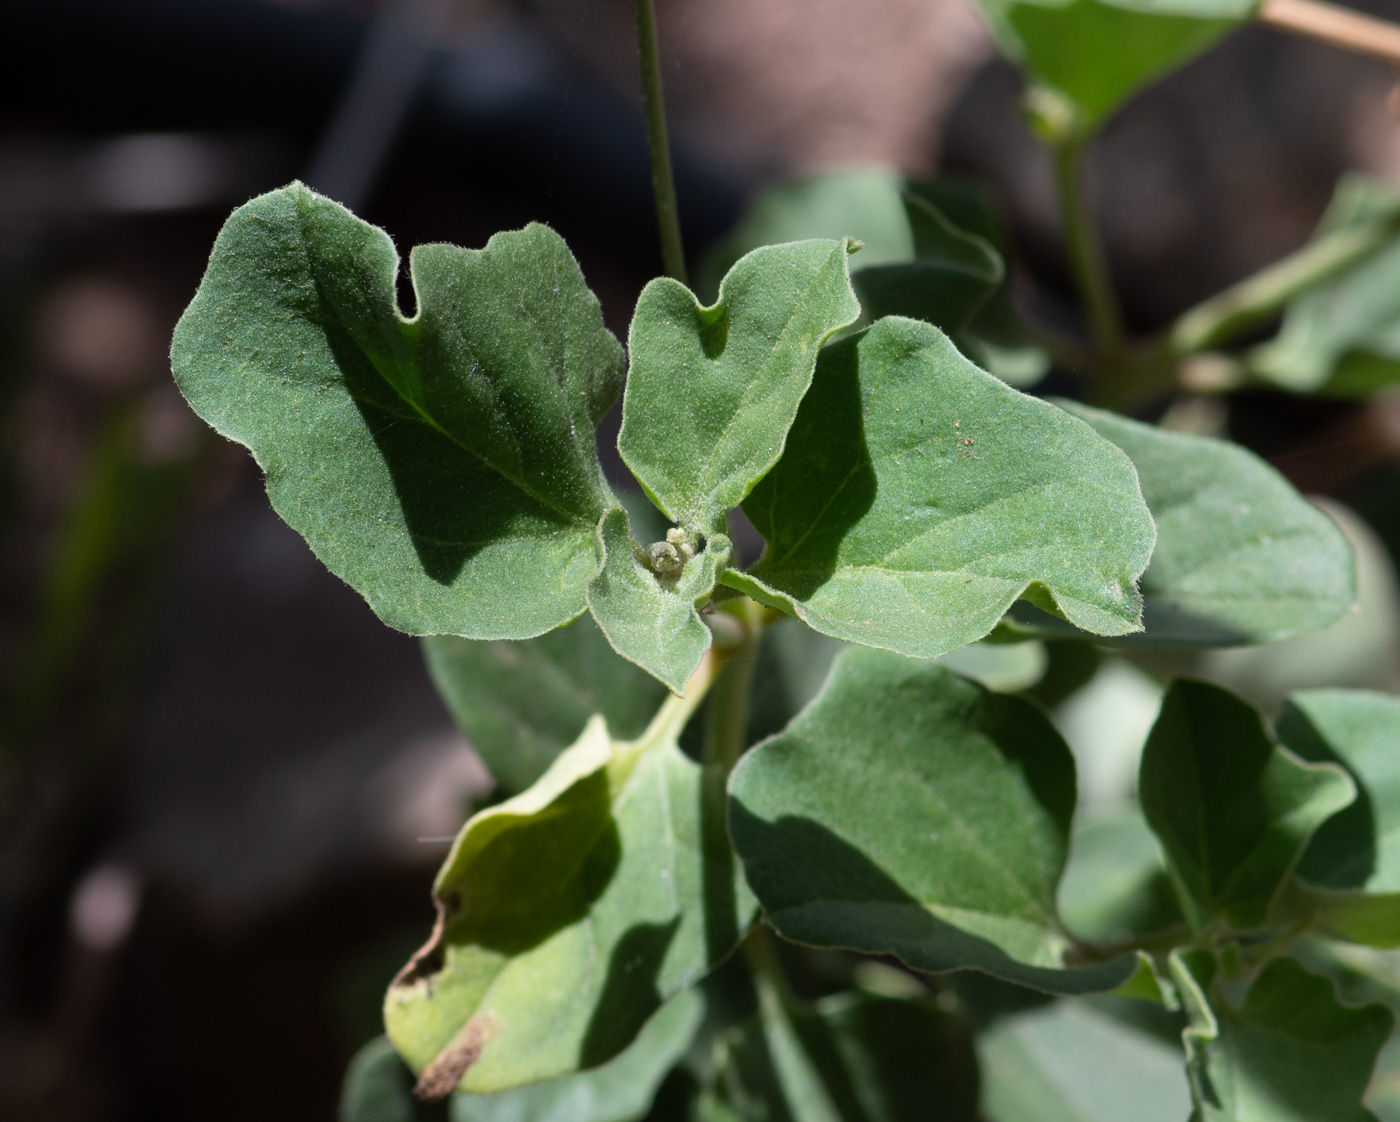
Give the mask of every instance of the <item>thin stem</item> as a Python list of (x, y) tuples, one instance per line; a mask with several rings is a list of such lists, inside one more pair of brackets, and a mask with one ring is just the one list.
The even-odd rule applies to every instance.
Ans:
[(635, 0), (644, 107), (654, 196), (663, 263), (667, 275), (683, 283), (687, 282), (687, 277), (666, 123), (657, 33), (653, 0)]
[(773, 934), (761, 920), (750, 931), (743, 942), (743, 954), (755, 982), (761, 1006), (769, 1017), (781, 1019), (785, 1013), (796, 1010), (799, 1004), (790, 986), (786, 974), (778, 960)]
[(743, 627), (742, 638), (732, 646), (712, 649), (712, 654), (722, 662), (723, 670), (714, 686), (707, 721), (704, 753), (706, 763), (716, 765), (725, 777), (731, 771), (747, 746), (747, 732), (752, 688), (757, 662), (757, 650), (766, 613), (761, 606), (746, 598), (726, 602), (724, 610), (738, 617)]
[(1068, 129), (1051, 143), (1062, 228), (1071, 267), (1082, 298), (1085, 303), (1094, 337), (1099, 347), (1110, 355), (1118, 355), (1124, 348), (1124, 332), (1122, 319), (1102, 245), (1090, 214), (1084, 190), (1084, 159), (1089, 138), (1081, 129)]
[(670, 695), (658, 710), (647, 728), (634, 744), (641, 748), (648, 747), (668, 737), (678, 737), (685, 725), (711, 689), (724, 666), (724, 660), (718, 650), (711, 648), (687, 681), (684, 695)]
[(1317, 240), (1184, 313), (1173, 326), (1166, 340), (1166, 349), (1181, 357), (1220, 345), (1273, 316), (1297, 295), (1356, 264), (1391, 242), (1400, 226), (1400, 220), (1395, 219), (1340, 230)]
[(1400, 66), (1400, 27), (1386, 21), (1318, 0), (1264, 0), (1257, 12), (1257, 20), (1279, 29), (1318, 40)]

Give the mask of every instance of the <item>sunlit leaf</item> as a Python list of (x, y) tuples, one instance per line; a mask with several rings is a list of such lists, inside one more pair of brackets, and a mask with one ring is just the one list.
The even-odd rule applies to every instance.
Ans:
[(1254, 0), (1033, 0), (979, 0), (1006, 55), (1024, 66), (1032, 80), (1065, 94), (1081, 112), (1086, 126), (1095, 126), (1133, 92), (1207, 48), (1245, 20), (1253, 12)]
[(679, 702), (673, 702), (639, 741), (616, 742), (598, 717), (530, 790), (476, 815), (464, 826), (434, 884), (440, 919), (432, 938), (397, 978), (386, 999), (385, 1016), (389, 1036), (420, 1077), (420, 1089), (433, 1096), (451, 1091), (496, 1092), (602, 1065), (622, 1053), (661, 1003), (696, 981), (732, 948), (753, 911), (719, 823), (710, 817), (719, 800), (705, 796), (702, 769), (677, 748)]
[(1055, 892), (1065, 861), (1075, 797), (1074, 766), (1067, 747), (1041, 712), (1025, 699), (995, 694), (936, 665), (857, 648), (842, 654), (823, 692), (783, 733), (750, 751), (731, 776), (729, 824), (733, 842), (768, 919), (783, 936), (802, 943), (894, 955), (916, 969), (937, 972), (969, 967), (1054, 993), (1113, 989), (1133, 974), (1137, 961), (1129, 954), (1095, 966), (1065, 967), (1072, 945), (1055, 912)]
[[(1248, 450), (1225, 440), (1171, 432), (1072, 402), (1059, 404), (1087, 422), (1131, 457), (1157, 527), (1157, 544), (1141, 584), (1144, 601), (1144, 630), (1116, 641), (1145, 646), (1236, 646), (1274, 641), (1322, 628), (1340, 618), (1356, 600), (1356, 579), (1352, 550), (1335, 522), (1307, 501), (1279, 473)], [(1039, 634), (1066, 634), (1068, 629), (1019, 606), (1012, 619)]]
[(722, 582), (796, 614), (823, 634), (920, 657), (933, 657), (987, 635), (1016, 598), (1026, 596), (1097, 634), (1118, 635), (1137, 629), (1141, 605), (1135, 584), (1151, 553), (1155, 533), (1131, 465), (1122, 452), (1064, 411), (1016, 391), (967, 362), (939, 330), (919, 322), (892, 317), (825, 349), (780, 462), (744, 502), (744, 510), (768, 543), (764, 554), (748, 574), (726, 572)]
[(696, 990), (684, 990), (668, 1001), (650, 1019), (627, 1048), (608, 1063), (594, 1069), (494, 1095), (456, 1094), (451, 1099), (451, 1122), (632, 1122), (647, 1115), (660, 1082), (688, 1048), (704, 1015), (704, 1004)]
[(298, 184), (257, 198), (234, 212), (219, 235), (204, 281), (175, 333), (171, 359), (180, 388), (197, 413), (224, 435), (248, 447), (265, 473), (272, 505), (331, 570), (359, 591), (387, 624), (416, 634), (447, 633), (477, 638), (530, 638), (582, 613), (586, 583), (598, 566), (595, 524), (612, 501), (597, 462), (593, 428), (614, 401), (622, 381), (622, 354), (566, 245), (551, 229), (537, 224), (494, 236), (483, 251), (420, 245), (410, 258), (417, 313), (405, 319), (394, 300), (398, 258), (388, 235)]
[(1361, 1103), (1378, 1053), (1394, 1025), (1391, 1013), (1381, 1004), (1350, 1008), (1338, 1003), (1330, 980), (1310, 973), (1292, 958), (1276, 958), (1261, 970), (1238, 1008), (1227, 1001), (1217, 981), (1217, 964), (1207, 951), (1173, 955), (1172, 970), (1192, 1021), (1185, 1035), (1188, 1071), (1198, 1122), (1374, 1122), (1374, 1117)]
[(1244, 929), (1260, 927), (1269, 916), (1270, 907), (1320, 824), (1354, 800), (1356, 788), (1342, 767), (1329, 763), (1308, 763), (1271, 741), (1256, 710), (1226, 691), (1202, 682), (1178, 680), (1169, 688), (1143, 753), (1139, 787), (1145, 817), (1161, 842), (1182, 909), (1194, 928), (1205, 928), (1221, 923)]
[(658, 506), (688, 534), (713, 535), (726, 529), (725, 517), (777, 460), (800, 403), (809, 386), (820, 347), (835, 331), (856, 321), (860, 309), (850, 285), (847, 258), (851, 242), (819, 239), (757, 249), (741, 258), (724, 278), (717, 303), (705, 308), (684, 285), (669, 278), (656, 278), (642, 291), (629, 333), (630, 362), (618, 448), (623, 460)]

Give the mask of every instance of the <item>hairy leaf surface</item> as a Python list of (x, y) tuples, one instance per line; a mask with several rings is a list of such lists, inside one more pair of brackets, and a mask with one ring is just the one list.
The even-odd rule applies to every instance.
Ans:
[(737, 872), (720, 822), (713, 820), (701, 768), (678, 750), (676, 722), (659, 719), (640, 741), (614, 742), (598, 717), (532, 788), (473, 817), (462, 829), (434, 885), (440, 918), (433, 937), (395, 981), (385, 1001), (386, 1026), (392, 1041), (432, 1093), (502, 1091), (607, 1063), (627, 1047), (653, 1012), (731, 950), (754, 908)]
[(1186, 1032), (1187, 1068), (1199, 1122), (1376, 1122), (1361, 1102), (1378, 1053), (1393, 1027), (1393, 1015), (1381, 1004), (1350, 1008), (1339, 1004), (1330, 980), (1310, 973), (1292, 958), (1276, 958), (1261, 970), (1238, 1009), (1225, 1000), (1215, 982), (1217, 964), (1207, 951), (1172, 955), (1172, 972), (1191, 1020)]
[(710, 535), (701, 554), (692, 558), (672, 581), (660, 578), (638, 558), (624, 510), (615, 507), (606, 514), (599, 528), (604, 563), (588, 587), (588, 604), (597, 623), (617, 652), (651, 674), (679, 695), (709, 647), (712, 635), (699, 616), (696, 608), (708, 599), (732, 549), (725, 534)]
[(666, 694), (661, 682), (617, 655), (590, 617), (585, 616), (569, 625), (532, 640), (483, 642), (438, 635), (422, 641), (429, 674), (460, 728), (506, 792), (513, 793), (532, 785), (560, 753), (577, 739), (592, 714), (602, 714), (616, 738), (640, 736)]
[(1122, 452), (1064, 411), (1015, 391), (965, 360), (944, 334), (924, 323), (892, 317), (825, 349), (780, 462), (744, 502), (744, 510), (768, 543), (764, 554), (748, 574), (729, 572), (720, 579), (757, 599), (795, 613), (816, 630), (835, 637), (918, 657), (933, 657), (987, 635), (1018, 596), (1027, 596), (1086, 630), (1113, 636), (1138, 629), (1141, 604), (1135, 584), (1151, 554), (1155, 532), (1131, 464)]
[(1131, 976), (1137, 963), (1130, 954), (1097, 966), (1065, 968), (1070, 942), (1055, 912), (1055, 892), (1065, 861), (1075, 797), (1074, 764), (1067, 747), (1040, 711), (1023, 699), (996, 694), (935, 665), (859, 648), (842, 654), (822, 694), (782, 733), (754, 749), (739, 763), (730, 780), (730, 832), (749, 881), (776, 930), (793, 941), (895, 956), (916, 969), (937, 972), (969, 967), (1054, 993), (1113, 989)]
[(197, 413), (222, 434), (248, 447), (265, 473), (272, 505), (329, 568), (363, 595), (383, 620), (401, 631), (525, 639), (555, 627), (584, 611), (584, 588), (598, 564), (594, 526), (612, 500), (597, 463), (593, 428), (616, 398), (622, 375), (622, 348), (604, 326), (599, 309), (563, 239), (542, 224), (494, 236), (483, 251), (436, 245), (415, 248), (409, 266), (419, 308), (409, 320), (394, 301), (398, 256), (386, 234), (298, 184), (260, 197), (234, 211), (218, 237), (205, 279), (175, 333), (171, 359), (180, 388)]
[(687, 532), (711, 535), (725, 530), (725, 517), (779, 458), (788, 431), (810, 383), (820, 347), (835, 331), (854, 322), (861, 312), (850, 283), (847, 259), (853, 243), (823, 239), (759, 248), (741, 258), (724, 278), (717, 303), (705, 308), (685, 286), (670, 278), (656, 278), (642, 291), (629, 333), (630, 361), (618, 447), (623, 460), (658, 506)]
[[(1273, 468), (1247, 450), (1226, 440), (1170, 432), (1072, 402), (1059, 402), (1124, 451), (1133, 462), (1157, 528), (1157, 544), (1141, 584), (1144, 601), (1144, 630), (1116, 641), (1145, 646), (1236, 646), (1274, 641), (1317, 630), (1339, 619), (1356, 599), (1355, 565), (1351, 548), (1335, 522), (1309, 502)], [(1066, 633), (1064, 626), (1019, 606), (1012, 619), (1038, 633)]]
[(1319, 899), (1329, 927), (1337, 934), (1356, 941), (1391, 947), (1400, 945), (1400, 699), (1385, 694), (1344, 690), (1314, 690), (1293, 695), (1276, 723), (1278, 738), (1305, 760), (1333, 762), (1346, 768), (1358, 788), (1357, 801), (1321, 825), (1298, 866), (1299, 879), (1329, 891)]
[(1243, 930), (1264, 925), (1272, 903), (1320, 824), (1354, 800), (1357, 788), (1337, 764), (1306, 762), (1271, 741), (1256, 710), (1223, 689), (1201, 682), (1178, 680), (1169, 688), (1142, 755), (1139, 789), (1145, 817), (1161, 842), (1181, 906), (1191, 924), (1198, 929), (1223, 923)]
[(492, 1095), (458, 1094), (451, 1098), (451, 1122), (633, 1122), (647, 1115), (659, 1084), (688, 1048), (704, 1015), (704, 1003), (696, 990), (684, 990), (668, 1001), (648, 1021), (631, 1044), (614, 1059), (595, 1069)]

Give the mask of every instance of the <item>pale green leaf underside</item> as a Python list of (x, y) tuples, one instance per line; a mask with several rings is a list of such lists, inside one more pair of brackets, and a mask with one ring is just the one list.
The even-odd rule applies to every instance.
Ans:
[(710, 535), (725, 530), (725, 517), (780, 457), (785, 437), (810, 382), (820, 346), (837, 330), (854, 322), (861, 311), (849, 283), (847, 241), (814, 240), (760, 248), (743, 256), (723, 279), (717, 304), (704, 308), (684, 285), (669, 278), (656, 278), (643, 289), (629, 331), (630, 362), (618, 448), (623, 459), (658, 507), (688, 532)]
[(1113, 989), (1134, 972), (1136, 961), (1128, 955), (1094, 967), (1064, 969), (1069, 942), (1055, 914), (1055, 891), (1065, 860), (1069, 823), (1075, 804), (1074, 767), (1068, 749), (1041, 713), (1027, 701), (990, 692), (937, 666), (877, 651), (853, 650), (841, 655), (823, 693), (781, 734), (763, 743), (742, 760), (730, 780), (730, 832), (750, 884), (778, 932), (798, 942), (894, 955), (914, 968), (935, 972), (969, 967), (1054, 993)]
[(1318, 227), (1315, 239), (1347, 231), (1375, 230), (1378, 242), (1389, 241), (1387, 246), (1340, 275), (1302, 294), (1289, 305), (1278, 338), (1254, 348), (1248, 359), (1252, 372), (1294, 392), (1321, 392), (1345, 396), (1369, 394), (1400, 380), (1400, 192), (1391, 184), (1354, 173), (1340, 179), (1333, 200)]
[(587, 614), (571, 624), (531, 640), (483, 642), (438, 635), (421, 641), (431, 679), (460, 727), (505, 792), (513, 793), (532, 785), (562, 751), (575, 741), (592, 714), (603, 715), (614, 737), (631, 738), (641, 734), (667, 692), (660, 682), (617, 654)]
[(1190, 1092), (1182, 1067), (1181, 1048), (1133, 1028), (1081, 1002), (1063, 1001), (1000, 1020), (977, 1040), (982, 1074), (983, 1110), (988, 1122), (1173, 1122), (1184, 1122), (1190, 1111)]
[(1306, 762), (1270, 741), (1255, 710), (1218, 686), (1180, 679), (1169, 688), (1143, 753), (1139, 790), (1146, 819), (1161, 842), (1183, 911), (1197, 929), (1220, 923), (1243, 929), (1258, 928), (1267, 920), (1270, 906), (1318, 827), (1355, 798), (1355, 785), (1336, 764)]
[(204, 282), (176, 330), (171, 359), (180, 388), (197, 413), (222, 434), (248, 447), (265, 472), (271, 503), (332, 571), (353, 586), (389, 625), (418, 634), (449, 633), (478, 638), (529, 638), (582, 613), (585, 585), (597, 567), (594, 526), (612, 499), (597, 464), (593, 429), (621, 387), (622, 354), (564, 241), (543, 225), (497, 235), (479, 252), (440, 245), (415, 248), (409, 264), (419, 312), (409, 321), (394, 302), (398, 257), (386, 234), (298, 184), (257, 198), (234, 212), (219, 235)]
[(1112, 3), (1101, 0), (980, 0), (1005, 53), (1026, 67), (1034, 79), (1068, 96), (1080, 109), (1088, 126), (1095, 126), (1133, 92), (1207, 48), (1250, 16), (1254, 0), (1118, 0)]
[[(614, 742), (598, 717), (532, 788), (471, 818), (459, 835), (434, 887), (443, 918), (434, 936), (390, 989), (385, 1006), (386, 1027), (397, 1048), (414, 1069), (451, 1080), (464, 1092), (496, 1092), (598, 1066), (621, 1053), (660, 1004), (694, 982), (731, 949), (752, 914), (751, 899), (737, 877), (720, 822), (707, 822), (701, 769), (678, 750), (675, 729), (634, 742)], [(460, 1071), (464, 1044), (479, 1057)]]
[[(1234, 646), (1269, 642), (1320, 629), (1340, 618), (1356, 600), (1355, 566), (1351, 548), (1335, 523), (1298, 493), (1277, 471), (1246, 449), (1227, 441), (1166, 431), (1077, 403), (1059, 402), (1126, 453), (1134, 463), (1157, 528), (1157, 544), (1141, 584), (1144, 603), (1143, 631), (1115, 641), (1146, 646)], [(1040, 633), (1067, 633), (1064, 627), (1018, 607), (1014, 621)]]
[(924, 323), (892, 317), (825, 349), (781, 460), (744, 502), (744, 510), (767, 542), (765, 553), (749, 574), (725, 573), (722, 582), (795, 613), (823, 634), (920, 657), (933, 657), (986, 635), (1017, 598), (1027, 594), (1084, 629), (1108, 636), (1138, 628), (1140, 601), (1135, 585), (1152, 551), (1154, 530), (1131, 464), (1117, 448), (1061, 409), (1019, 393), (966, 361), (942, 332)]
[(952, 1017), (928, 1005), (908, 1000), (844, 993), (825, 998), (798, 1014), (770, 1002), (755, 1020), (731, 1030), (720, 1040), (716, 1086), (718, 1099), (743, 1122), (928, 1122), (974, 1122), (978, 1118), (976, 1069), (965, 1027)]
[(1319, 897), (1329, 927), (1344, 938), (1384, 946), (1400, 946), (1400, 699), (1385, 694), (1344, 690), (1314, 690), (1293, 695), (1277, 721), (1278, 738), (1305, 760), (1335, 762), (1348, 770), (1358, 789), (1357, 801), (1321, 825), (1297, 867), (1299, 879), (1328, 891)]
[(1212, 984), (1216, 966), (1208, 953), (1173, 954), (1171, 968), (1191, 1018), (1186, 1032), (1187, 1068), (1199, 1122), (1375, 1122), (1375, 1116), (1361, 1104), (1378, 1053), (1392, 1029), (1393, 1017), (1385, 1007), (1376, 1004), (1353, 1008), (1338, 1003), (1330, 980), (1308, 972), (1295, 960), (1286, 957), (1273, 960), (1256, 976), (1241, 1007), (1231, 1007)]
[(704, 1016), (704, 1003), (697, 990), (682, 990), (652, 1015), (635, 1039), (623, 1052), (601, 1067), (511, 1091), (490, 1095), (458, 1094), (451, 1098), (451, 1122), (632, 1122), (647, 1115), (660, 1082), (687, 1050)]
[(626, 514), (620, 507), (606, 513), (599, 528), (603, 565), (588, 587), (587, 599), (594, 618), (616, 651), (657, 678), (677, 694), (684, 694), (686, 683), (710, 646), (711, 634), (699, 616), (697, 606), (706, 602), (714, 588), (717, 574), (727, 564), (732, 546), (724, 534), (710, 536), (702, 553), (690, 559), (674, 580), (661, 580), (637, 557)]

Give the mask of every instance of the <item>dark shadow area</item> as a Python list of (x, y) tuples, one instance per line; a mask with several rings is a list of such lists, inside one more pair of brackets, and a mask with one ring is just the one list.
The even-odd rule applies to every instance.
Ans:
[(1284, 707), (1275, 724), (1278, 737), (1291, 751), (1308, 761), (1332, 763), (1346, 770), (1356, 784), (1356, 800), (1326, 820), (1313, 836), (1297, 867), (1297, 874), (1307, 882), (1332, 889), (1362, 888), (1374, 873), (1378, 857), (1376, 812), (1372, 798), (1363, 782), (1330, 746), (1302, 709), (1289, 702)]
[(609, 961), (607, 977), (582, 1043), (579, 1060), (582, 1067), (593, 1067), (612, 1059), (631, 1043), (642, 1026), (663, 1001), (656, 987), (656, 979), (668, 949), (680, 926), (682, 919), (678, 916), (664, 924), (639, 924), (628, 930), (617, 943)]
[(877, 482), (865, 440), (858, 335), (822, 349), (811, 384), (789, 433), (782, 458), (744, 501), (743, 508), (768, 545), (754, 572), (757, 576), (799, 599), (806, 599), (832, 577), (842, 539), (874, 503)]

